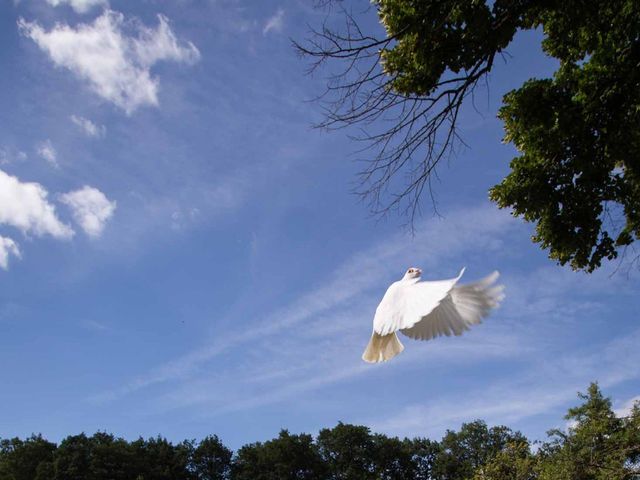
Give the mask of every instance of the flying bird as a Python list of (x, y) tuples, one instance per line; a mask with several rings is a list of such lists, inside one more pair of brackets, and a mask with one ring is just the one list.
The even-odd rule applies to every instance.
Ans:
[(418, 340), (427, 340), (443, 335), (460, 335), (474, 325), (479, 324), (504, 297), (503, 292), (504, 286), (494, 284), (499, 276), (497, 271), (474, 283), (459, 285), (458, 282), (464, 272), (464, 267), (457, 277), (448, 280), (432, 281), (421, 281), (422, 270), (411, 266), (402, 279), (391, 284), (377, 308), (373, 322), (373, 334), (362, 356), (363, 360), (370, 363), (375, 363), (389, 360), (402, 352), (404, 348), (397, 335), (398, 331), (410, 338)]

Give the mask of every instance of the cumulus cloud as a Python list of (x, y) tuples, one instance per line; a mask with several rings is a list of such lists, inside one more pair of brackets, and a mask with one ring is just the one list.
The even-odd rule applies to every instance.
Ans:
[(32, 234), (38, 236), (49, 235), (56, 238), (63, 239), (71, 238), (74, 232), (69, 226), (61, 222), (56, 215), (55, 208), (48, 200), (48, 193), (44, 187), (34, 182), (22, 182), (16, 177), (10, 175), (0, 169), (0, 225), (7, 225), (17, 228), (24, 234)]
[(104, 229), (106, 222), (112, 217), (116, 207), (116, 201), (111, 201), (98, 189), (88, 186), (82, 187), (84, 188), (61, 195), (60, 200), (71, 208), (74, 219), (89, 236), (95, 237), (100, 236)]
[(170, 27), (168, 19), (162, 15), (158, 15), (158, 28), (149, 28), (136, 21), (126, 21), (123, 14), (106, 9), (92, 24), (81, 24), (75, 27), (60, 23), (48, 31), (35, 22), (30, 22), (20, 19), (17, 23), (22, 34), (31, 39), (48, 54), (55, 65), (69, 70), (86, 82), (96, 94), (119, 107), (129, 114), (142, 106), (158, 106), (159, 79), (151, 74), (151, 67), (159, 61), (172, 61), (193, 64), (200, 59), (200, 52), (192, 42), (179, 42)]
[(277, 32), (281, 32), (283, 28), (284, 22), (283, 23), (285, 11), (280, 8), (276, 13), (267, 20), (263, 29), (263, 33), (265, 35), (271, 31)]
[(7, 270), (8, 268), (9, 256), (12, 255), (18, 258), (22, 257), (20, 251), (16, 242), (10, 238), (0, 236), (0, 268)]
[(103, 137), (106, 133), (106, 127), (103, 125), (99, 125), (95, 123), (90, 120), (80, 116), (71, 115), (70, 120), (76, 125), (88, 136), (96, 138)]
[(86, 13), (95, 7), (100, 6), (107, 6), (108, 2), (105, 0), (48, 0), (46, 2), (55, 7), (61, 5), (66, 4), (70, 6), (78, 13)]
[(38, 145), (37, 150), (38, 155), (44, 159), (52, 166), (57, 168), (59, 165), (57, 161), (57, 153), (50, 140), (46, 140)]

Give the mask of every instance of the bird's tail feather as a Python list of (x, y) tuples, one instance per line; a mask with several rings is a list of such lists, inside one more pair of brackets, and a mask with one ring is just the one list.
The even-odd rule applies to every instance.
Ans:
[(389, 360), (403, 351), (404, 347), (398, 338), (395, 332), (384, 336), (380, 335), (374, 331), (368, 344), (362, 356), (363, 360), (370, 363), (376, 363)]

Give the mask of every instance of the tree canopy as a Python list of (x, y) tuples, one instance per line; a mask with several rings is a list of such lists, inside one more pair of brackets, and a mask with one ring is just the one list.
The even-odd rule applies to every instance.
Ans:
[(472, 0), (375, 0), (371, 2), (387, 35), (379, 38), (362, 31), (356, 18), (344, 9), (345, 28), (324, 27), (313, 32), (309, 41), (295, 44), (299, 52), (314, 59), (312, 70), (332, 60), (339, 70), (332, 72), (323, 98), (327, 116), (321, 127), (334, 128), (357, 125), (365, 132), (357, 138), (366, 142), (371, 154), (361, 176), (360, 193), (370, 200), (374, 212), (385, 213), (394, 208), (413, 217), (418, 211), (424, 190), (429, 188), (438, 162), (456, 152), (456, 147), (463, 143), (458, 126), (458, 114), (480, 84), (486, 82), (498, 56), (503, 56), (519, 30), (540, 29), (543, 33), (542, 50), (560, 63), (552, 78), (534, 78), (505, 95), (498, 116), (504, 123), (505, 141), (513, 143), (520, 154), (511, 161), (511, 172), (490, 191), (490, 197), (500, 208), (510, 208), (515, 215), (535, 224), (536, 232), (533, 238), (558, 263), (591, 272), (600, 266), (603, 259), (614, 259), (640, 236), (640, 3), (635, 0), (592, 1), (588, 0)]
[(640, 403), (636, 403), (629, 412), (617, 416), (597, 385), (593, 383), (585, 394), (580, 394), (581, 404), (570, 409), (566, 417), (571, 423), (569, 429), (549, 431), (549, 440), (534, 451), (530, 439), (504, 426), (489, 426), (481, 420), (463, 424), (458, 431), (448, 430), (440, 441), (423, 438), (401, 439), (371, 432), (367, 427), (340, 423), (332, 428), (322, 429), (315, 438), (308, 434), (292, 434), (283, 429), (275, 439), (245, 445), (234, 453), (214, 434), (198, 442), (188, 440), (175, 444), (162, 437), (128, 441), (104, 432), (68, 436), (57, 445), (36, 434), (24, 440), (17, 438), (0, 440), (0, 480), (328, 480), (633, 480), (640, 477)]

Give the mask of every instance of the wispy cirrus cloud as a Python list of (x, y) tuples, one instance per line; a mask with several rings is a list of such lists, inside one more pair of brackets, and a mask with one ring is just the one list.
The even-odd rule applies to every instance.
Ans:
[(7, 270), (9, 263), (9, 257), (13, 256), (20, 259), (21, 254), (17, 244), (13, 239), (6, 237), (0, 236), (0, 268)]
[(263, 28), (263, 34), (265, 35), (271, 32), (279, 33), (283, 31), (284, 23), (285, 9), (279, 8), (276, 13), (267, 19)]
[(16, 161), (23, 161), (28, 158), (27, 154), (23, 151), (9, 148), (0, 148), (0, 165), (6, 165), (12, 163)]
[(36, 151), (38, 155), (46, 161), (50, 165), (55, 168), (60, 168), (57, 159), (57, 153), (50, 139), (48, 139), (38, 144)]
[(75, 27), (59, 23), (50, 30), (46, 30), (36, 22), (30, 22), (23, 19), (18, 20), (19, 31), (26, 37), (34, 41), (50, 58), (55, 65), (67, 69), (86, 82), (95, 93), (130, 114), (142, 106), (158, 106), (159, 79), (151, 74), (151, 69), (158, 61), (172, 61), (180, 63), (193, 64), (199, 60), (200, 52), (192, 42), (179, 42), (169, 25), (169, 21), (164, 15), (158, 15), (158, 26), (154, 28), (147, 27), (134, 20), (126, 21), (123, 14), (107, 9), (91, 24), (81, 24)]
[(378, 298), (372, 296), (361, 304), (359, 311), (349, 310), (349, 315), (343, 311), (323, 316), (310, 322), (315, 329), (313, 334), (306, 333), (307, 325), (294, 327), (291, 331), (251, 342), (251, 350), (245, 363), (227, 366), (225, 372), (215, 375), (189, 375), (166, 393), (158, 397), (155, 403), (159, 411), (203, 406), (209, 416), (248, 410), (283, 401), (360, 377), (377, 375), (384, 371), (401, 375), (408, 366), (420, 364), (426, 365), (445, 364), (452, 366), (470, 365), (480, 361), (507, 359), (527, 350), (528, 346), (512, 335), (475, 335), (473, 340), (458, 337), (455, 344), (441, 341), (426, 347), (414, 346), (392, 363), (373, 367), (361, 361), (360, 356), (369, 332), (359, 327), (368, 323), (372, 320), (365, 310)]
[[(180, 408), (207, 417), (248, 410), (301, 398), (313, 399), (317, 392), (336, 391), (336, 384), (347, 386), (366, 377), (414, 378), (418, 374), (426, 384), (439, 375), (467, 375), (466, 371), (496, 362), (514, 364), (517, 382), (482, 384), (481, 389), (443, 396), (435, 392), (423, 403), (416, 403), (416, 398), (394, 398), (392, 408), (378, 406), (374, 417), (365, 408), (355, 414), (345, 412), (344, 417), (396, 435), (437, 435), (464, 422), (480, 417), (499, 424), (546, 412), (572, 402), (576, 392), (597, 378), (603, 386), (614, 385), (636, 376), (632, 364), (640, 359), (637, 355), (628, 353), (640, 333), (610, 341), (603, 350), (583, 348), (572, 354), (562, 350), (567, 335), (589, 315), (598, 314), (600, 307), (597, 292), (623, 294), (625, 287), (617, 279), (606, 281), (607, 272), (588, 277), (549, 266), (530, 271), (516, 269), (503, 275), (508, 294), (504, 304), (483, 325), (461, 337), (440, 339), (423, 344), (408, 342), (406, 351), (391, 363), (371, 367), (361, 362), (360, 355), (369, 335), (373, 310), (388, 283), (396, 278), (408, 263), (427, 266), (431, 277), (446, 276), (451, 265), (460, 266), (464, 259), (477, 253), (511, 263), (514, 253), (509, 250), (519, 229), (509, 214), (486, 206), (451, 211), (444, 221), (432, 220), (419, 227), (416, 238), (399, 235), (386, 238), (354, 255), (331, 273), (322, 286), (303, 292), (294, 301), (268, 312), (253, 321), (243, 321), (241, 329), (220, 333), (212, 342), (153, 369), (122, 386), (98, 394), (89, 399), (100, 404), (155, 387), (147, 411), (160, 413)], [(379, 415), (381, 407), (389, 414)]]
[(81, 327), (87, 330), (100, 333), (105, 333), (111, 331), (111, 328), (104, 324), (100, 322), (93, 320), (85, 320), (80, 323)]
[(106, 128), (104, 125), (100, 125), (93, 122), (92, 121), (81, 116), (71, 115), (70, 119), (73, 123), (83, 131), (87, 136), (95, 138), (101, 138), (105, 136), (106, 132)]
[(86, 13), (96, 7), (103, 7), (108, 6), (108, 0), (46, 0), (49, 5), (56, 7), (62, 5), (68, 5), (74, 10), (78, 13)]
[[(476, 392), (470, 391), (406, 405), (385, 418), (369, 420), (376, 430), (395, 435), (406, 436), (427, 435), (433, 437), (441, 436), (447, 428), (453, 428), (461, 423), (481, 418), (491, 424), (511, 423), (575, 403), (577, 392), (584, 391), (590, 382), (597, 380), (604, 389), (628, 380), (640, 378), (640, 372), (635, 367), (640, 361), (640, 351), (635, 347), (640, 340), (640, 329), (608, 342), (599, 352), (575, 352), (547, 358), (542, 362), (535, 363), (517, 378), (495, 385), (484, 386)], [(631, 399), (615, 412), (620, 415), (629, 411), (637, 397)]]
[[(246, 344), (258, 342), (267, 348), (270, 340), (281, 336), (282, 332), (303, 324), (305, 329), (311, 324), (323, 331), (328, 328), (336, 328), (335, 322), (340, 322), (340, 315), (331, 317), (336, 321), (326, 321), (323, 316), (348, 303), (356, 301), (366, 292), (380, 286), (380, 279), (393, 278), (400, 264), (402, 269), (411, 261), (419, 259), (431, 269), (439, 268), (452, 258), (457, 257), (470, 248), (483, 248), (488, 251), (500, 248), (502, 244), (499, 238), (514, 225), (509, 215), (489, 207), (483, 207), (458, 211), (449, 216), (447, 222), (429, 221), (429, 228), (421, 229), (424, 233), (414, 239), (402, 233), (356, 255), (336, 270), (322, 287), (317, 288), (302, 295), (292, 303), (272, 312), (267, 312), (260, 320), (236, 332), (230, 332), (210, 344), (169, 362), (119, 388), (103, 392), (92, 398), (99, 401), (113, 400), (138, 390), (169, 381), (178, 381), (191, 375), (201, 366), (230, 350)], [(369, 319), (362, 318), (368, 332)], [(351, 325), (360, 325), (351, 318)], [(353, 357), (359, 361), (359, 354)], [(376, 290), (375, 297), (381, 293)], [(367, 303), (375, 300), (368, 298)]]

